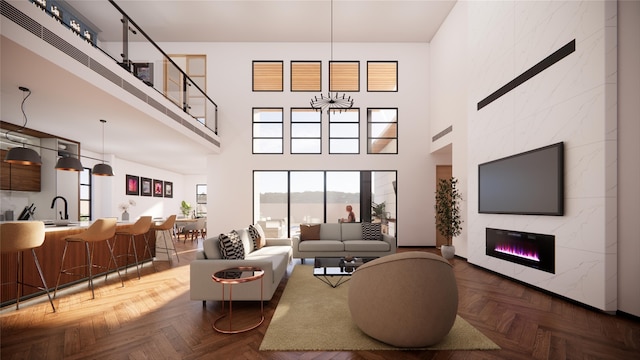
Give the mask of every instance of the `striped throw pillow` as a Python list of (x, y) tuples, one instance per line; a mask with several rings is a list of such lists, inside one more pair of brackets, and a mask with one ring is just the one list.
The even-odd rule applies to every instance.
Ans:
[(365, 240), (382, 240), (382, 236), (381, 225), (380, 223), (373, 223), (363, 222), (362, 225), (362, 239)]
[(245, 255), (244, 248), (241, 240), (238, 234), (234, 229), (230, 233), (224, 234), (219, 234), (219, 241), (220, 251), (222, 259), (244, 259)]

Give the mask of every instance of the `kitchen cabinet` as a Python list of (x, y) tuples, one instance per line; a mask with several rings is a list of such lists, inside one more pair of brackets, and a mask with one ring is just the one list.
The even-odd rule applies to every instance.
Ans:
[[(90, 224), (84, 222), (79, 225), (59, 227), (46, 227), (43, 245), (35, 249), (44, 277), (52, 296), (61, 266), (61, 260), (66, 237), (79, 234), (86, 230)], [(1, 269), (0, 274), (0, 304), (13, 303), (17, 296), (15, 282), (18, 266), (16, 252), (0, 254)], [(136, 251), (140, 263), (152, 261), (156, 253), (155, 240), (155, 231), (151, 230), (147, 234), (151, 255), (145, 249), (144, 237), (140, 235), (134, 237)], [(40, 284), (41, 282), (30, 251), (24, 251), (24, 258), (19, 265), (24, 282), (31, 284)], [(110, 261), (109, 251), (104, 241), (96, 244), (94, 263), (104, 267), (111, 266), (109, 273), (116, 272), (115, 267)], [(84, 246), (72, 246), (68, 248), (65, 262), (69, 267), (79, 266), (86, 263)], [(74, 284), (79, 281), (88, 280), (87, 274), (80, 278), (63, 273), (60, 280), (60, 287), (66, 287)], [(36, 294), (45, 294), (44, 290), (25, 286), (23, 292), (24, 300)], [(116, 246), (113, 253), (117, 257), (128, 253), (128, 246)], [(133, 224), (117, 224), (116, 231), (127, 231)], [(123, 238), (121, 244), (126, 244)], [(126, 273), (122, 273), (123, 278)]]
[[(39, 192), (41, 191), (41, 166), (33, 165), (29, 165), (11, 164), (1, 161), (0, 178), (0, 190), (26, 191)], [(0, 159), (4, 159), (7, 152), (6, 150), (0, 150)]]

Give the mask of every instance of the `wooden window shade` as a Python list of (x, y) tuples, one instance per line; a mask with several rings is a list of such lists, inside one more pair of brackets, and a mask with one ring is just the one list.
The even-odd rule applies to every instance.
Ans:
[(291, 91), (321, 91), (321, 61), (291, 61)]
[(396, 61), (384, 62), (371, 61), (367, 63), (367, 91), (374, 92), (380, 91), (385, 92), (398, 92), (397, 79), (397, 75), (398, 65)]
[(339, 92), (343, 91), (354, 92), (359, 92), (359, 62), (355, 61), (330, 61), (329, 66), (329, 90), (332, 92)]
[(253, 61), (253, 91), (283, 91), (283, 61)]

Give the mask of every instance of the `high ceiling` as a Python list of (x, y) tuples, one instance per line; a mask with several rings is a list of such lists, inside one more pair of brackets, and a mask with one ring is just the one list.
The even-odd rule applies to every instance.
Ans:
[[(233, 0), (229, 1), (215, 0), (159, 0), (115, 0), (117, 5), (156, 42), (330, 42), (333, 13), (334, 42), (429, 42), (455, 3), (455, 0), (303, 0)], [(107, 40), (121, 40), (121, 30), (99, 20), (102, 14), (113, 14), (113, 6), (106, 1), (66, 0), (68, 4), (83, 14), (102, 32), (101, 36)]]
[[(329, 0), (275, 1), (259, 0), (207, 1), (119, 0), (117, 4), (156, 42), (326, 42), (331, 40), (331, 23), (333, 22), (334, 42), (429, 42), (455, 3), (455, 0), (437, 1), (416, 1), (335, 0), (333, 4)], [(23, 121), (19, 105), (23, 95), (17, 86), (27, 86), (34, 93), (25, 105), (30, 127), (81, 142), (82, 149), (102, 153), (102, 137), (100, 119), (107, 119), (105, 152), (113, 154), (120, 158), (185, 174), (202, 174), (206, 164), (205, 157), (196, 155), (210, 152), (204, 147), (169, 127), (159, 127), (156, 120), (132, 107), (122, 105), (121, 101), (52, 63), (33, 54), (30, 50), (2, 36), (1, 40), (1, 61), (2, 120), (14, 123)], [(65, 0), (66, 4), (82, 14), (99, 32), (100, 40), (121, 40), (121, 25), (112, 21), (116, 14), (113, 6), (107, 1)], [(9, 3), (23, 3), (27, 0), (8, 0)], [(225, 134), (220, 134), (223, 144)], [(334, 15), (331, 21), (332, 6)]]

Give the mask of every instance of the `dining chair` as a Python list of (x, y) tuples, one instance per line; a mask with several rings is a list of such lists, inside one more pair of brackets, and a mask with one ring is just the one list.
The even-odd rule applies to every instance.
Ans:
[[(142, 257), (144, 258), (148, 251), (153, 264), (153, 258), (149, 246), (147, 236), (152, 224), (152, 216), (142, 216), (131, 226), (120, 230), (116, 230), (112, 247), (115, 251), (118, 237), (124, 237), (128, 238), (127, 251), (126, 253), (114, 256), (116, 259), (123, 256), (126, 260), (125, 267), (125, 273), (127, 273), (129, 265), (129, 260), (132, 256), (135, 262), (138, 278), (139, 280), (141, 278), (140, 271), (141, 264), (139, 260), (136, 247), (135, 236), (143, 235), (145, 246)], [(107, 269), (109, 269), (111, 265), (111, 261), (110, 259)]]
[[(92, 299), (95, 299), (94, 286), (94, 268), (108, 268), (94, 263), (95, 243), (102, 241), (106, 242), (110, 257), (114, 264), (123, 288), (124, 282), (119, 270), (114, 254), (112, 246), (108, 240), (114, 237), (116, 230), (117, 218), (103, 218), (97, 220), (87, 228), (84, 232), (71, 235), (65, 238), (65, 244), (62, 256), (60, 272), (59, 272), (54, 293), (55, 298), (60, 282), (61, 274), (84, 277), (87, 273), (74, 273), (73, 271), (82, 268), (88, 270), (89, 276), (89, 284), (92, 294)], [(64, 269), (64, 263), (69, 244), (84, 244), (86, 251), (86, 263), (81, 265), (74, 266)]]
[[(45, 238), (45, 229), (44, 222), (40, 221), (20, 221), (18, 222), (8, 222), (0, 223), (0, 252), (3, 254), (17, 252), (16, 289), (16, 310), (20, 309), (19, 308), (20, 299), (24, 285), (45, 291), (54, 313), (56, 311), (39, 262), (36, 254), (35, 249), (43, 245)], [(24, 251), (30, 250), (34, 259), (35, 265), (42, 283), (42, 287), (24, 282), (22, 268), (24, 257)]]
[[(178, 253), (173, 242), (172, 234), (171, 233), (174, 228), (176, 217), (176, 215), (171, 215), (163, 222), (159, 224), (152, 224), (150, 229), (155, 231), (156, 241), (156, 252), (161, 249), (161, 252), (166, 253), (168, 258), (169, 263), (172, 264), (172, 257), (170, 253), (170, 249), (174, 251), (179, 263), (179, 258)], [(164, 246), (158, 245), (159, 239), (159, 235), (162, 235)], [(170, 239), (167, 242), (167, 236)], [(171, 244), (171, 247), (168, 246)]]
[[(206, 218), (199, 218), (194, 222), (190, 223), (184, 226), (181, 231), (180, 234), (184, 235), (184, 241), (186, 244), (187, 236), (191, 236), (191, 241), (196, 240), (200, 237), (204, 237), (204, 233), (206, 226)], [(179, 236), (178, 239), (179, 241)]]

